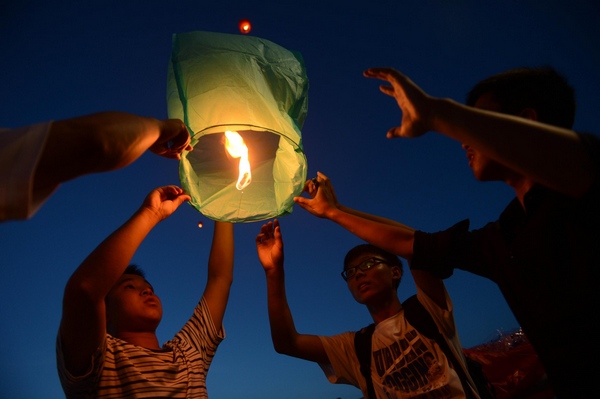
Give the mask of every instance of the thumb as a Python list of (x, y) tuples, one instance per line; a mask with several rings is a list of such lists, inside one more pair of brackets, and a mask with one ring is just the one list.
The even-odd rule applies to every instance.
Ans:
[(293, 198), (294, 202), (304, 209), (308, 206), (308, 199), (304, 197), (299, 196)]
[(402, 137), (402, 128), (400, 127), (395, 127), (393, 128), (392, 128), (387, 132), (386, 137), (389, 139), (395, 138)]
[(184, 202), (186, 202), (191, 200), (191, 197), (187, 194), (181, 194), (177, 196), (174, 201), (178, 207), (180, 205)]

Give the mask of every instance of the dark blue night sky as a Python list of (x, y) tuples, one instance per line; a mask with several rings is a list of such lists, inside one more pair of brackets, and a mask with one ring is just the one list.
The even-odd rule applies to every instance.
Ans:
[[(145, 1), (6, 1), (0, 3), (0, 126), (13, 127), (109, 110), (124, 111), (167, 119), (166, 84), (172, 34), (199, 30), (239, 34), (237, 21), (246, 17), (254, 24), (250, 34), (302, 53), (310, 82), (307, 117), (302, 133), (310, 178), (320, 171), (331, 177), (340, 202), (350, 207), (391, 218), (425, 231), (438, 231), (468, 217), (475, 228), (495, 219), (514, 194), (504, 183), (478, 183), (473, 177), (460, 144), (432, 132), (418, 139), (385, 139), (385, 132), (400, 121), (400, 112), (393, 100), (378, 91), (378, 82), (364, 78), (361, 71), (372, 66), (392, 66), (402, 71), (431, 95), (463, 101), (470, 87), (484, 77), (513, 67), (551, 64), (566, 75), (576, 89), (579, 108), (574, 128), (600, 134), (596, 119), (600, 86), (600, 5), (594, 1), (375, 1), (361, 3), (341, 1)], [(64, 184), (31, 220), (0, 224), (1, 265), (0, 294), (0, 396), (14, 399), (63, 398), (55, 367), (55, 339), (60, 317), (62, 290), (70, 274), (91, 250), (135, 211), (147, 193), (160, 185), (179, 184), (178, 163), (149, 153), (125, 169), (99, 175), (92, 175)], [(355, 387), (330, 385), (317, 365), (274, 353), (267, 320), (265, 277), (253, 244), (262, 222), (236, 224), (236, 262), (233, 288), (225, 319), (226, 339), (220, 346), (207, 379), (210, 398), (282, 398), (355, 399), (362, 395)], [(330, 221), (317, 219), (298, 207), (281, 221), (286, 247), (286, 273), (289, 301), (299, 332), (327, 335), (359, 328), (371, 322), (367, 310), (354, 302), (339, 274), (346, 251), (360, 241)], [(184, 205), (150, 234), (133, 259), (145, 269), (164, 305), (164, 317), (158, 334), (163, 343), (185, 323), (204, 288), (212, 222), (189, 205)], [(463, 346), (479, 345), (519, 326), (494, 283), (459, 271), (447, 281)], [(407, 276), (399, 289), (402, 300), (416, 292), (411, 278)]]

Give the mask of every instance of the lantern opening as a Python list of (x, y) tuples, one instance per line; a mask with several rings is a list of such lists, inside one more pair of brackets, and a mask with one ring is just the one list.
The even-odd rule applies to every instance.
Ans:
[(232, 131), (225, 131), (225, 149), (230, 156), (234, 158), (240, 158), (239, 165), (239, 173), (236, 185), (236, 188), (241, 191), (251, 183), (252, 178), (248, 154), (248, 148), (244, 142), (243, 138), (236, 132)]

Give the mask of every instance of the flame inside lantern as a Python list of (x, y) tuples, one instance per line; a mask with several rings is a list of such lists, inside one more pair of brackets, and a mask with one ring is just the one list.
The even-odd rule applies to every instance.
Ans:
[(240, 158), (239, 165), (239, 174), (236, 186), (237, 190), (242, 190), (251, 183), (252, 178), (248, 154), (248, 149), (244, 142), (243, 138), (236, 132), (230, 131), (225, 131), (225, 147), (230, 156), (234, 158)]

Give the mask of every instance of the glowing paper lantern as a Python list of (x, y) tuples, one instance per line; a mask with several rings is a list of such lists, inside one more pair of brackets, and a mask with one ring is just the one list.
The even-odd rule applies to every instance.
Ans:
[(173, 46), (168, 76), (167, 95), (169, 117), (182, 119), (192, 134), (193, 151), (183, 153), (179, 169), (181, 184), (192, 199), (189, 203), (206, 216), (214, 220), (234, 222), (251, 222), (280, 216), (290, 213), (294, 204), (293, 197), (300, 194), (306, 179), (307, 167), (301, 139), (301, 129), (307, 113), (308, 80), (302, 57), (299, 53), (287, 50), (272, 42), (255, 37), (199, 31), (173, 35)]
[(242, 34), (246, 34), (250, 33), (251, 29), (251, 25), (250, 21), (243, 19), (245, 20), (240, 20), (238, 24), (239, 29)]

